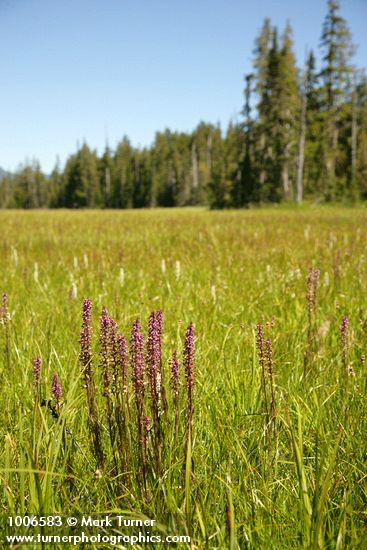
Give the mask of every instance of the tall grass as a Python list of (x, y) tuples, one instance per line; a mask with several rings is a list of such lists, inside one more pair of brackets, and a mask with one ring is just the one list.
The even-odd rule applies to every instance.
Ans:
[[(71, 515), (121, 512), (157, 520), (157, 531), (192, 536), (192, 548), (316, 548), (362, 548), (366, 546), (366, 343), (367, 315), (365, 210), (329, 209), (293, 211), (277, 210), (209, 213), (202, 210), (122, 212), (1, 212), (2, 241), (1, 245), (0, 290), (7, 294), (2, 303), (0, 341), (2, 382), (0, 391), (2, 439), (0, 477), (2, 483), (1, 506), (6, 515), (58, 513)], [(195, 370), (191, 348), (191, 321), (196, 327)], [(164, 311), (164, 331), (160, 319), (160, 311)]]

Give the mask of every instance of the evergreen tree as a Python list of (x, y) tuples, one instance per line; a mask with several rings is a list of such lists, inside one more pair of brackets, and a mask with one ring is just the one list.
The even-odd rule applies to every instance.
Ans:
[(157, 132), (153, 148), (153, 179), (154, 205), (165, 206), (175, 206), (177, 187), (177, 176), (174, 164), (173, 151), (173, 133), (168, 129), (163, 132)]
[(242, 175), (242, 171), (244, 166), (245, 136), (242, 129), (239, 124), (231, 122), (228, 127), (223, 145), (224, 146), (223, 151), (224, 158), (226, 179), (230, 182), (231, 193), (230, 206), (241, 207), (245, 206), (247, 199), (243, 185), (244, 181)]
[(259, 36), (255, 39), (254, 60), (254, 68), (256, 76), (255, 86), (256, 92), (261, 102), (261, 99), (267, 90), (269, 56), (274, 36), (274, 30), (271, 26), (270, 18), (265, 18)]
[(193, 201), (194, 204), (206, 204), (209, 200), (210, 193), (209, 188), (212, 179), (213, 149), (213, 140), (216, 144), (218, 140), (218, 128), (211, 124), (200, 122), (193, 134), (192, 140), (195, 144), (195, 152), (197, 159), (197, 178), (198, 176), (197, 188), (195, 188), (194, 195), (195, 199)]
[(324, 23), (321, 38), (322, 57), (323, 65), (320, 73), (323, 83), (322, 90), (322, 110), (324, 114), (323, 139), (323, 193), (326, 200), (334, 200), (340, 193), (338, 186), (346, 187), (345, 170), (340, 158), (339, 138), (345, 112), (345, 101), (350, 92), (350, 76), (353, 70), (351, 63), (351, 58), (353, 51), (350, 32), (344, 18), (339, 14), (340, 6), (338, 0), (328, 0), (328, 11)]
[(133, 197), (135, 173), (135, 167), (134, 150), (128, 138), (125, 135), (124, 137), (117, 147), (114, 157), (113, 184), (112, 189), (111, 206), (115, 208), (132, 208), (133, 204)]
[(12, 179), (11, 179), (13, 188), (12, 195), (12, 199), (13, 205), (17, 208), (26, 208), (24, 209), (41, 208), (47, 206), (46, 201), (46, 196), (45, 192), (46, 186), (46, 179), (41, 170), (39, 162), (34, 160), (20, 167)]
[(51, 208), (56, 208), (64, 205), (62, 203), (63, 189), (62, 190), (63, 183), (63, 178), (59, 158), (57, 158), (55, 165), (51, 173), (48, 183), (48, 198), (47, 205)]
[(251, 116), (251, 100), (253, 89), (252, 84), (254, 76), (251, 72), (245, 76), (246, 85), (245, 90), (245, 104), (242, 113), (244, 117), (244, 122), (242, 126), (243, 131), (238, 138), (242, 141), (238, 157), (239, 165), (239, 170), (235, 179), (233, 189), (233, 203), (235, 207), (242, 207), (247, 205), (254, 201), (255, 197), (256, 176), (255, 176), (253, 156), (253, 137), (254, 123)]
[(208, 187), (210, 194), (210, 206), (214, 209), (227, 208), (232, 206), (233, 194), (233, 172), (230, 171), (234, 168), (232, 164), (228, 165), (229, 158), (228, 153), (228, 144), (222, 137), (219, 125), (211, 135), (210, 148), (210, 179)]
[(101, 192), (103, 206), (106, 208), (110, 208), (113, 207), (113, 200), (112, 183), (114, 179), (114, 164), (110, 149), (107, 144), (104, 151), (102, 157), (98, 161), (99, 185)]
[(0, 208), (2, 209), (15, 208), (14, 195), (14, 183), (12, 175), (6, 174), (1, 178), (0, 183)]
[(353, 186), (353, 195), (357, 198), (367, 199), (367, 77), (362, 74), (355, 84), (355, 91), (354, 89), (355, 98), (355, 178), (352, 182)]
[(300, 98), (298, 84), (298, 74), (295, 57), (293, 51), (292, 29), (289, 23), (287, 23), (282, 39), (282, 46), (279, 61), (279, 73), (277, 83), (278, 89), (278, 115), (280, 150), (281, 173), (284, 198), (289, 199), (294, 198), (294, 193), (293, 182), (295, 181), (296, 169), (296, 160), (299, 130)]
[(317, 74), (315, 57), (312, 49), (307, 57), (304, 81), (304, 89), (303, 91), (307, 108), (305, 115), (305, 155), (303, 175), (303, 186), (304, 192), (307, 196), (315, 198), (319, 195), (319, 191), (323, 185), (322, 179), (323, 175), (322, 165), (323, 161), (323, 145), (320, 137), (323, 131), (323, 117), (320, 111), (321, 107), (321, 93), (319, 83), (319, 75)]
[(257, 123), (254, 129), (254, 146), (255, 162), (254, 177), (256, 184), (253, 190), (253, 201), (267, 200), (269, 194), (267, 180), (269, 172), (271, 172), (271, 149), (269, 144), (268, 135), (269, 128), (268, 121), (269, 101), (270, 69), (271, 67), (270, 62), (275, 56), (274, 47), (277, 51), (277, 36), (274, 36), (274, 31), (271, 27), (270, 21), (267, 17), (264, 21), (261, 31), (255, 42), (254, 59), (254, 70), (255, 90), (257, 97)]
[(69, 158), (66, 164), (64, 172), (64, 194), (63, 201), (65, 206), (69, 208), (78, 208), (83, 207), (94, 208), (102, 206), (102, 195), (100, 190), (98, 172), (98, 161), (96, 152), (91, 150), (85, 142), (78, 152)]
[(148, 149), (144, 149), (141, 151), (135, 151), (134, 158), (134, 177), (133, 200), (132, 204), (134, 208), (138, 208), (149, 207), (151, 203), (151, 184), (152, 180), (151, 165), (151, 154)]
[(296, 200), (299, 205), (302, 201), (304, 192), (311, 193), (317, 188), (320, 177), (320, 163), (318, 158), (319, 152), (320, 120), (319, 110), (320, 106), (319, 94), (318, 77), (316, 71), (316, 62), (312, 49), (307, 56), (306, 65), (300, 85), (301, 101), (299, 144), (297, 166)]
[(350, 63), (353, 52), (353, 48), (351, 39), (351, 35), (345, 20), (339, 13), (340, 7), (338, 0), (328, 0), (328, 12), (325, 18), (321, 38), (321, 45), (323, 52), (322, 60), (324, 64), (320, 74), (324, 83), (324, 106), (327, 111), (331, 111), (334, 108), (338, 107), (346, 96), (350, 82), (349, 77), (353, 70)]
[[(294, 58), (290, 24), (287, 24), (282, 40), (281, 48), (278, 44), (277, 28), (273, 28), (271, 48), (267, 50), (267, 65), (257, 63), (262, 69), (256, 76), (257, 82), (257, 89), (262, 91), (258, 107), (259, 120), (258, 125), (258, 142), (259, 185), (258, 200), (280, 201), (282, 197), (289, 199), (293, 196), (292, 179), (295, 175), (295, 163), (297, 144), (297, 125), (299, 113), (299, 96), (297, 78), (297, 71)], [(268, 29), (265, 23), (263, 28)]]

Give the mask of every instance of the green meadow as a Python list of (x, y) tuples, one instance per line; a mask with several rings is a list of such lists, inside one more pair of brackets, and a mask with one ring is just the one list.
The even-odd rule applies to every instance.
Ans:
[[(8, 516), (121, 516), (156, 521), (149, 533), (163, 537), (185, 535), (191, 542), (166, 543), (136, 542), (134, 548), (257, 549), (355, 549), (367, 547), (366, 392), (367, 269), (366, 242), (367, 213), (365, 208), (306, 208), (302, 209), (272, 208), (261, 210), (209, 212), (203, 209), (180, 209), (129, 211), (0, 211), (1, 240), (0, 291), (7, 294), (0, 325), (0, 409), (1, 431), (0, 461), (2, 536), (41, 531), (39, 527), (17, 529), (9, 525)], [(131, 360), (128, 367), (129, 391), (124, 398), (131, 415), (123, 418), (129, 450), (128, 460), (115, 466), (118, 453), (111, 439), (102, 384), (99, 318), (104, 305), (129, 344), (132, 323), (139, 317), (145, 337), (149, 313), (162, 309), (164, 316), (162, 359), (167, 404), (162, 413), (161, 464), (153, 467), (155, 425), (146, 436), (147, 463), (144, 482), (137, 434)], [(80, 335), (84, 298), (92, 300), (93, 371), (104, 457), (102, 467), (93, 449), (80, 354)], [(196, 326), (192, 431), (187, 428), (187, 381), (184, 370), (185, 331), (190, 322)], [(175, 411), (170, 383), (170, 358), (175, 349), (181, 365), (177, 424), (174, 420)], [(50, 392), (54, 373), (59, 376), (63, 396), (56, 404)], [(90, 532), (133, 535), (134, 528), (104, 527)], [(35, 389), (33, 359), (42, 359), (41, 380)], [(109, 543), (80, 543), (84, 548), (109, 548)], [(45, 543), (44, 548), (65, 548), (65, 544)], [(148, 412), (148, 381), (146, 377), (145, 407)], [(259, 324), (263, 329), (263, 343), (259, 342)], [(65, 534), (81, 532), (65, 526)], [(127, 541), (114, 546), (128, 549)], [(37, 547), (29, 542), (24, 548)]]

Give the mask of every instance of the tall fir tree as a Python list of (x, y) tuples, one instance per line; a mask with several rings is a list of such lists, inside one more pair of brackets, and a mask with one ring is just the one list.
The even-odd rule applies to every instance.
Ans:
[(69, 158), (66, 164), (63, 176), (64, 182), (63, 201), (63, 205), (69, 208), (79, 208), (81, 207), (94, 208), (102, 206), (103, 202), (98, 174), (98, 160), (96, 152), (91, 150), (85, 142), (77, 152)]
[(103, 206), (106, 208), (113, 208), (113, 188), (112, 188), (114, 177), (114, 164), (113, 159), (110, 148), (107, 144), (101, 157), (98, 162), (99, 187), (101, 191)]
[(253, 157), (253, 132), (254, 124), (251, 113), (251, 103), (253, 88), (253, 83), (254, 75), (250, 73), (245, 76), (246, 85), (244, 90), (245, 102), (242, 112), (244, 119), (242, 126), (243, 133), (241, 137), (243, 142), (239, 155), (239, 171), (233, 186), (233, 203), (235, 207), (241, 207), (249, 205), (255, 199), (255, 177)]
[(319, 81), (316, 69), (316, 61), (312, 49), (308, 54), (300, 85), (301, 101), (300, 123), (299, 130), (299, 142), (297, 166), (296, 203), (301, 204), (304, 194), (311, 195), (317, 192), (320, 178), (320, 154), (319, 139), (321, 130), (320, 121), (320, 104)]
[(114, 208), (133, 208), (133, 198), (135, 175), (135, 152), (128, 138), (124, 136), (121, 142), (117, 146), (114, 156), (114, 164), (111, 195), (111, 203)]
[(322, 95), (322, 111), (324, 116), (323, 133), (323, 157), (322, 162), (323, 172), (322, 191), (325, 199), (329, 201), (338, 198), (346, 184), (346, 175), (345, 168), (341, 154), (343, 149), (339, 147), (339, 139), (345, 115), (346, 98), (350, 95), (350, 77), (353, 71), (351, 63), (353, 48), (350, 31), (345, 20), (340, 14), (340, 3), (336, 0), (328, 0), (328, 11), (323, 26), (321, 38), (322, 60), (323, 64), (320, 73), (323, 84), (321, 89)]
[(299, 123), (301, 105), (300, 100), (298, 81), (298, 74), (295, 57), (293, 51), (293, 42), (291, 24), (287, 23), (282, 39), (282, 45), (280, 53), (279, 66), (279, 72), (277, 84), (279, 88), (278, 93), (278, 116), (280, 148), (281, 175), (284, 198), (289, 200), (294, 198), (294, 184), (296, 176), (296, 162), (298, 147)]
[[(258, 111), (257, 137), (258, 191), (258, 200), (278, 201), (284, 198), (290, 200), (293, 196), (293, 183), (296, 171), (297, 132), (300, 104), (295, 58), (293, 52), (292, 31), (288, 23), (282, 38), (281, 47), (278, 43), (278, 33), (275, 27), (272, 32), (271, 47), (263, 47), (262, 52), (265, 52), (265, 59), (260, 61), (259, 56), (255, 61), (255, 66), (259, 67), (256, 77), (256, 90), (260, 95), (257, 107)], [(262, 34), (265, 28), (266, 34), (258, 39), (258, 43), (265, 44), (268, 39), (268, 20), (264, 22)]]

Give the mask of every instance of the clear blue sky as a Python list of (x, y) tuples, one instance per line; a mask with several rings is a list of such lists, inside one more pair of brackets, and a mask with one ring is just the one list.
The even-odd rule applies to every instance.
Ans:
[[(228, 121), (237, 117), (243, 103), (243, 75), (250, 70), (254, 40), (266, 15), (282, 29), (289, 18), (294, 30), (295, 48), (299, 62), (303, 62), (306, 46), (317, 49), (327, 0), (0, 0), (0, 166), (11, 171), (27, 159), (37, 158), (46, 172), (51, 171), (58, 154), (62, 163), (84, 139), (92, 147), (102, 151), (107, 138), (112, 149), (125, 133), (130, 137), (134, 145), (148, 145), (153, 141), (155, 131), (166, 128), (191, 131), (200, 120), (227, 125)], [(355, 43), (359, 44), (355, 61), (358, 66), (367, 67), (367, 45), (366, 40), (367, 0), (342, 0), (342, 13), (349, 23)]]

